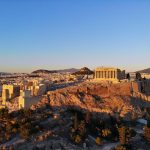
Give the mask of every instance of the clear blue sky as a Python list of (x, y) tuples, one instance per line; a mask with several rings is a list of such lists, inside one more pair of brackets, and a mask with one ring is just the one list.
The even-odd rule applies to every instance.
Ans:
[(92, 68), (99, 66), (114, 66), (131, 71), (150, 67), (150, 0), (1, 0), (0, 3), (0, 71), (15, 72), (29, 72), (33, 70), (42, 68), (45, 69), (55, 69), (75, 67), (79, 68), (85, 66)]

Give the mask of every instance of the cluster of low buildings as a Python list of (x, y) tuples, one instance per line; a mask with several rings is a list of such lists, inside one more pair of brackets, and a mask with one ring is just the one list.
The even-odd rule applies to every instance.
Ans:
[(1, 93), (0, 106), (5, 108), (8, 101), (13, 101), (13, 99), (18, 98), (18, 103), (19, 109), (22, 108), (28, 108), (32, 106), (30, 105), (37, 103), (39, 101), (39, 97), (46, 93), (47, 89), (47, 85), (40, 82), (40, 80), (34, 80), (30, 81), (25, 81), (18, 83), (9, 84), (5, 84), (1, 85)]
[[(13, 103), (14, 98), (15, 100), (18, 99), (18, 109), (25, 108), (29, 108), (33, 105), (38, 104), (45, 94), (50, 90), (54, 90), (58, 88), (62, 88), (68, 86), (70, 86), (72, 83), (73, 82), (77, 80), (77, 78), (68, 73), (63, 74), (61, 73), (56, 73), (52, 74), (41, 74), (43, 75), (36, 77), (38, 76), (32, 77), (24, 76), (4, 78), (0, 80), (0, 108), (11, 106)], [(11, 102), (11, 104), (8, 103)], [(72, 80), (69, 79), (71, 78)]]

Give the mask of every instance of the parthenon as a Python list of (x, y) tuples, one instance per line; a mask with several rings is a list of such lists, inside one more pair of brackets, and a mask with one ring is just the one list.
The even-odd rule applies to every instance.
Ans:
[(120, 69), (116, 68), (101, 67), (97, 68), (95, 70), (95, 79), (98, 80), (104, 80), (117, 81), (121, 80), (125, 78), (125, 71), (121, 71)]

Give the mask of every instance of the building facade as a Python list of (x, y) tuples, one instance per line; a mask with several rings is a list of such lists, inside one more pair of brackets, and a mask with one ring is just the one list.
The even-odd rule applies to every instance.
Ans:
[(14, 98), (19, 96), (20, 94), (20, 86), (14, 85), (8, 85), (4, 84), (2, 87), (2, 97), (3, 103), (5, 106), (6, 101)]
[(25, 91), (21, 90), (20, 92), (19, 101), (19, 109), (23, 108), (26, 109), (30, 108), (31, 106), (37, 104), (41, 97), (35, 97), (31, 96), (31, 90), (23, 90)]
[(124, 69), (122, 72), (120, 69), (116, 68), (100, 67), (98, 68), (96, 68), (95, 71), (95, 79), (97, 80), (104, 81), (108, 81), (117, 82), (121, 80), (125, 79), (125, 73)]

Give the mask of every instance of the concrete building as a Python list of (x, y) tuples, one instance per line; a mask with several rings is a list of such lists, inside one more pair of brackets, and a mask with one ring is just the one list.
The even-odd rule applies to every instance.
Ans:
[(37, 96), (40, 96), (46, 93), (46, 85), (44, 84), (39, 84), (39, 86), (36, 86), (37, 92)]
[(116, 68), (101, 67), (97, 68), (95, 70), (95, 80), (100, 81), (106, 81), (117, 82), (121, 80), (125, 79), (125, 71), (121, 71), (120, 69)]
[(148, 73), (141, 73), (142, 78), (150, 79), (150, 74)]
[(14, 98), (20, 95), (20, 87), (16, 85), (8, 85), (4, 84), (2, 87), (2, 101), (4, 102), (2, 102), (5, 106), (6, 101)]
[(31, 96), (40, 96), (46, 93), (46, 90), (47, 88), (45, 84), (38, 84), (40, 85), (33, 86), (29, 86), (28, 89), (31, 90)]
[(19, 99), (19, 109), (23, 108), (26, 109), (30, 108), (31, 106), (37, 104), (40, 99), (40, 97), (35, 97), (31, 96), (31, 90), (23, 90), (25, 91), (21, 90), (20, 93), (21, 93)]

